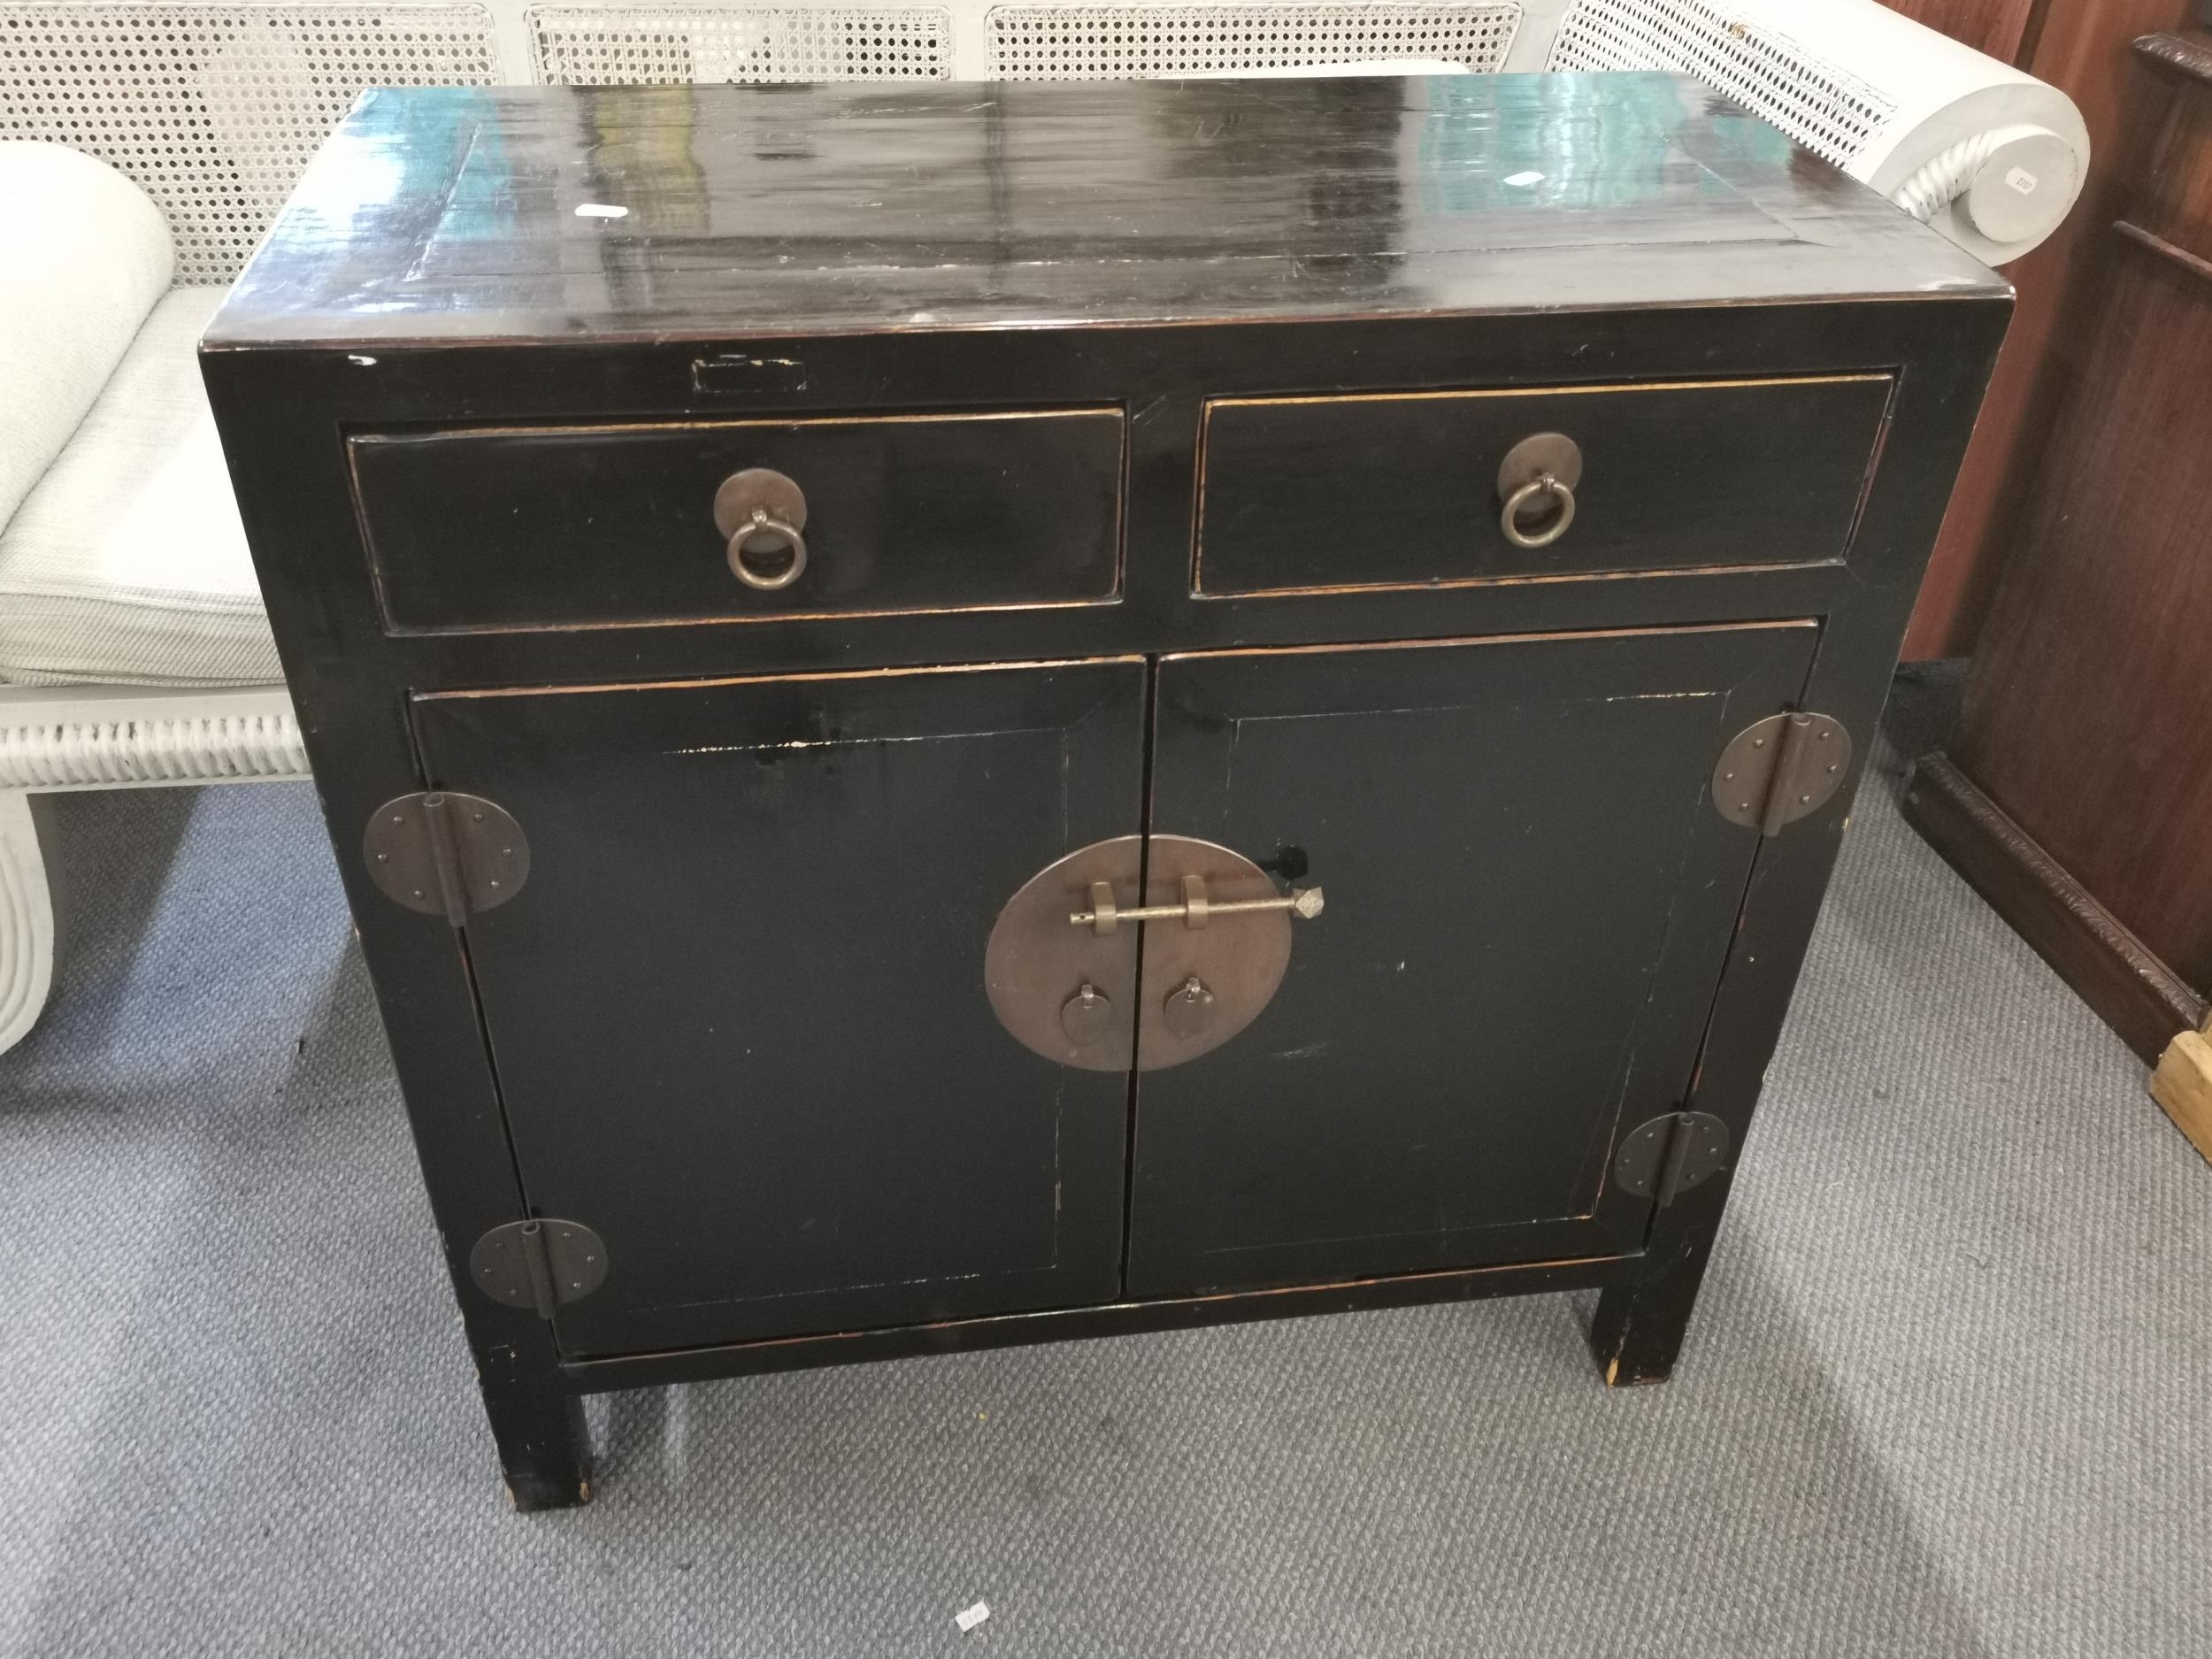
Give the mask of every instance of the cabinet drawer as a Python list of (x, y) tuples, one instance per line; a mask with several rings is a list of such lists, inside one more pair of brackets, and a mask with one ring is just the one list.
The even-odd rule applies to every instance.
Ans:
[[(396, 632), (563, 627), (1093, 603), (1113, 599), (1118, 588), (1124, 416), (1116, 409), (1025, 413), (457, 429), (357, 434), (349, 442), (358, 511), (388, 629)], [(717, 492), (733, 475), (756, 468), (783, 475), (803, 502), (804, 567), (787, 586), (766, 591), (739, 580), (717, 518)], [(788, 568), (777, 534), (757, 537), (748, 567), (772, 579)]]
[[(1863, 374), (1820, 378), (1332, 396), (1214, 399), (1206, 407), (1195, 589), (1207, 595), (1435, 585), (1838, 560), (1844, 555), (1883, 427), (1893, 377)], [(1571, 440), (1580, 457), (1571, 519), (1548, 546), (1518, 547), (1503, 533), (1501, 467), (1521, 440), (1552, 432)], [(1558, 509), (1540, 496), (1524, 506), (1525, 530), (1541, 535)]]

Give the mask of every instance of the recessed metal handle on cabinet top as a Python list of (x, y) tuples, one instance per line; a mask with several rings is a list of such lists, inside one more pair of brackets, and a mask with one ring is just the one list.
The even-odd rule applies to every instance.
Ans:
[[(728, 566), (740, 580), (760, 591), (778, 591), (795, 584), (806, 568), (809, 552), (803, 533), (809, 514), (804, 494), (791, 479), (770, 468), (749, 468), (729, 476), (718, 488), (713, 503), (717, 528), (726, 538)], [(762, 562), (779, 552), (787, 555), (780, 565)]]
[[(1498, 489), (1502, 503), (1500, 529), (1509, 543), (1524, 549), (1542, 549), (1560, 541), (1573, 522), (1577, 509), (1575, 489), (1582, 477), (1582, 456), (1577, 442), (1562, 434), (1543, 432), (1521, 440), (1508, 452), (1498, 471)], [(1549, 508), (1532, 522), (1523, 517), (1529, 509), (1548, 504)]]
[(1271, 897), (1210, 902), (1203, 876), (1187, 873), (1180, 879), (1181, 900), (1179, 903), (1124, 908), (1118, 905), (1111, 884), (1099, 880), (1090, 884), (1091, 910), (1071, 912), (1070, 924), (1089, 928), (1101, 936), (1111, 935), (1122, 922), (1180, 919), (1190, 929), (1204, 928), (1212, 917), (1255, 912), (1286, 911), (1304, 920), (1321, 914), (1325, 904), (1323, 889), (1317, 886)]

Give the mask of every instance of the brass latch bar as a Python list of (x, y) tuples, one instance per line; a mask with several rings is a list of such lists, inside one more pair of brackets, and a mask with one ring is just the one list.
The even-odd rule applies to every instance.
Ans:
[(1283, 911), (1305, 920), (1321, 914), (1325, 901), (1320, 886), (1294, 889), (1287, 895), (1258, 899), (1210, 901), (1203, 876), (1190, 873), (1181, 879), (1182, 901), (1175, 904), (1118, 908), (1110, 883), (1097, 880), (1090, 884), (1091, 910), (1071, 912), (1068, 919), (1072, 926), (1089, 927), (1101, 937), (1113, 934), (1122, 921), (1180, 920), (1190, 929), (1204, 928), (1213, 916)]

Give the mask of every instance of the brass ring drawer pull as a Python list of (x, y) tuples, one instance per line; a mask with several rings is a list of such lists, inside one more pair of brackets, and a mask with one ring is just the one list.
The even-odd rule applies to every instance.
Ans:
[[(1501, 517), (1501, 528), (1509, 541), (1524, 549), (1539, 549), (1551, 545), (1563, 535), (1575, 517), (1576, 501), (1571, 488), (1551, 473), (1545, 473), (1517, 488), (1506, 497)], [(1554, 513), (1532, 533), (1522, 528), (1518, 519), (1519, 512), (1541, 495), (1548, 495), (1555, 504)]]
[(1073, 926), (1089, 927), (1101, 937), (1114, 933), (1121, 922), (1181, 919), (1189, 929), (1204, 928), (1213, 916), (1285, 910), (1300, 918), (1311, 918), (1324, 910), (1324, 890), (1318, 886), (1294, 890), (1289, 895), (1260, 899), (1209, 902), (1203, 876), (1190, 874), (1181, 879), (1182, 901), (1176, 904), (1118, 908), (1110, 883), (1102, 881), (1090, 883), (1091, 910), (1070, 913), (1069, 921)]
[[(1532, 549), (1551, 546), (1563, 537), (1575, 518), (1577, 505), (1575, 488), (1581, 480), (1582, 458), (1578, 445), (1563, 434), (1542, 432), (1518, 442), (1508, 453), (1499, 468), (1498, 488), (1502, 503), (1500, 521), (1501, 532), (1513, 546)], [(1532, 527), (1524, 527), (1521, 514), (1541, 499), (1548, 499), (1552, 510)]]
[[(808, 565), (808, 547), (802, 533), (809, 516), (804, 494), (790, 478), (771, 469), (749, 468), (729, 476), (718, 489), (714, 502), (714, 516), (718, 529), (726, 539), (727, 565), (739, 580), (757, 590), (772, 592), (787, 588), (798, 580)], [(755, 560), (780, 551), (788, 556), (780, 566), (764, 566)]]
[[(809, 555), (803, 536), (795, 526), (769, 515), (765, 509), (756, 509), (749, 521), (728, 539), (727, 559), (733, 572), (749, 586), (762, 591), (778, 591), (794, 584), (804, 571)], [(787, 549), (788, 559), (780, 570), (766, 571), (753, 566), (748, 557), (762, 537), (775, 538), (768, 547), (758, 550), (771, 552)]]

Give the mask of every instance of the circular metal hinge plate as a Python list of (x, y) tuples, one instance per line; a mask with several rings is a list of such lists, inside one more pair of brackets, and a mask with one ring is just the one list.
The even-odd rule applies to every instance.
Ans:
[[(1632, 1132), (1622, 1143), (1614, 1163), (1615, 1179), (1623, 1189), (1638, 1197), (1655, 1197), (1664, 1205), (1677, 1194), (1696, 1186), (1725, 1166), (1732, 1140), (1726, 1122), (1709, 1113), (1685, 1110), (1652, 1118)], [(1669, 1165), (1674, 1165), (1670, 1186)]]
[[(1140, 900), (1136, 882), (1148, 852), (1146, 837), (1121, 837), (1080, 849), (1037, 873), (1008, 902), (995, 925), (986, 952), (986, 990), (999, 1021), (1023, 1046), (1056, 1064), (1098, 1071), (1156, 1070), (1197, 1057), (1236, 1036), (1258, 1016), (1279, 986), (1289, 962), (1293, 918), (1287, 910), (1215, 915), (1196, 929), (1178, 919), (1130, 923), (1103, 935), (1069, 918), (1094, 908), (1093, 884), (1105, 882), (1120, 909), (1182, 903), (1186, 876), (1199, 876), (1210, 903), (1282, 896), (1269, 873), (1232, 849), (1193, 838), (1156, 833), (1149, 837), (1147, 890)], [(1110, 1008), (1071, 1023), (1064, 1012), (1087, 983)], [(1169, 1010), (1170, 992), (1195, 978), (1210, 995)], [(1141, 948), (1144, 995), (1136, 993)]]
[(1814, 812), (1833, 797), (1848, 772), (1854, 746), (1848, 731), (1832, 717), (1813, 712), (1783, 712), (1763, 718), (1744, 729), (1725, 747), (1714, 768), (1710, 788), (1715, 807), (1724, 819), (1772, 834), (1788, 823)]
[(470, 915), (494, 908), (515, 896), (527, 879), (531, 850), (519, 822), (495, 803), (472, 795), (434, 791), (401, 796), (386, 803), (372, 815), (364, 834), (363, 851), (370, 878), (385, 895), (409, 910), (444, 917), (457, 926)]
[(603, 1285), (608, 1271), (605, 1244), (592, 1228), (573, 1221), (547, 1217), (503, 1224), (487, 1232), (471, 1250), (471, 1279), (485, 1294), (507, 1305), (534, 1309), (549, 1319), (557, 1306), (585, 1297)]

